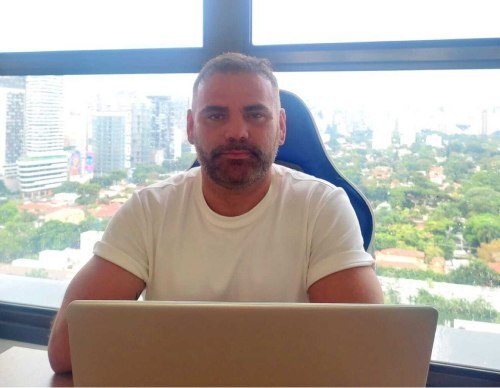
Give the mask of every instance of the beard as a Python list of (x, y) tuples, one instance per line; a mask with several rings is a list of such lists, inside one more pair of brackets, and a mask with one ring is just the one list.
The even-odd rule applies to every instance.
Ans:
[[(200, 144), (196, 142), (195, 145), (198, 159), (202, 167), (210, 178), (217, 184), (225, 188), (233, 190), (239, 190), (247, 188), (260, 181), (265, 177), (276, 157), (278, 148), (277, 143), (270, 152), (266, 153), (256, 146), (248, 143), (247, 141), (241, 141), (219, 146), (208, 152), (203, 149)], [(243, 159), (231, 159), (224, 157), (224, 153), (231, 151), (246, 151), (251, 155), (247, 158)]]

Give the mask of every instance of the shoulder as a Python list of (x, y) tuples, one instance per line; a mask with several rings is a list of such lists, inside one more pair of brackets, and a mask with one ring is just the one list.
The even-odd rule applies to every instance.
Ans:
[(296, 194), (322, 196), (330, 196), (345, 195), (344, 190), (327, 181), (282, 165), (274, 164), (273, 169), (274, 178), (282, 192), (289, 194)]
[(143, 204), (152, 203), (165, 203), (167, 199), (171, 200), (184, 197), (193, 190), (200, 176), (200, 167), (196, 167), (172, 176), (165, 180), (146, 187), (136, 192), (135, 195), (136, 199)]

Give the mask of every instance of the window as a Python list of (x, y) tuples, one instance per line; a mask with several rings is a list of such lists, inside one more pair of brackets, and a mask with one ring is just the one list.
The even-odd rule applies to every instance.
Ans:
[(368, 198), (373, 208), (376, 222), (373, 252), (376, 258), (378, 274), (388, 303), (431, 304), (441, 313), (432, 360), (495, 369), (500, 369), (500, 359), (494, 350), (500, 346), (500, 273), (494, 257), (500, 239), (500, 192), (498, 170), (500, 159), (500, 97), (499, 92), (500, 70), (440, 70), (436, 71), (321, 72), (278, 73), (280, 87), (294, 92), (303, 98), (312, 111), (326, 147), (335, 164)]
[[(200, 0), (188, 12), (175, 15), (185, 23), (164, 35), (157, 29), (170, 26), (167, 13), (158, 8), (168, 2), (139, 2), (138, 19), (124, 22), (125, 32), (112, 35), (120, 41), (101, 40), (97, 46), (67, 29), (64, 35), (71, 36), (75, 45), (62, 41), (60, 34), (51, 39), (41, 23), (34, 21), (26, 33), (16, 24), (0, 23), (10, 37), (15, 30), (19, 39), (0, 40), (0, 204), (0, 250), (30, 233), (39, 246), (31, 246), (32, 251), (14, 259), (46, 261), (43, 250), (67, 251), (50, 265), (64, 263), (69, 253), (88, 248), (106, 223), (106, 218), (135, 187), (163, 177), (193, 160), (191, 150), (174, 132), (156, 133), (158, 126), (182, 127), (179, 112), (187, 106), (194, 75), (211, 56), (224, 51), (240, 51), (271, 59), (282, 87), (300, 95), (311, 108), (335, 163), (371, 199), (377, 222), (375, 245), (379, 271), (389, 302), (420, 302), (437, 304), (443, 320), (437, 334), (433, 362), (470, 367), (499, 371), (499, 283), (471, 284), (478, 273), (486, 281), (498, 279), (490, 275), (498, 241), (498, 157), (500, 40), (492, 1), (446, 2), (403, 2), (418, 17), (405, 18), (399, 2), (384, 1), (354, 2), (229, 1), (203, 0), (203, 20)], [(25, 303), (56, 308), (68, 281), (65, 273), (55, 279), (55, 269), (33, 267), (29, 276), (6, 275), (6, 267), (13, 263), (5, 256), (0, 258), (0, 298), (10, 303)], [(2, 14), (17, 15), (17, 7), (45, 12), (40, 20), (57, 25), (47, 10), (64, 10), (64, 3), (47, 0), (29, 7), (25, 1), (2, 3)], [(29, 210), (35, 201), (50, 208), (54, 198), (67, 204), (81, 202), (81, 208), (49, 216)], [(122, 21), (132, 2), (109, 3), (113, 9), (105, 11), (105, 25)], [(19, 181), (27, 192), (41, 192), (40, 198), (11, 194), (7, 177), (22, 171)], [(65, 23), (92, 36), (88, 23), (80, 28), (79, 20), (67, 18)], [(19, 128), (32, 127), (33, 135), (22, 144)], [(446, 276), (461, 268), (462, 284), (453, 283)], [(120, 144), (120, 158), (106, 151), (109, 143)], [(40, 112), (59, 101), (62, 105), (40, 120)], [(421, 269), (392, 268), (398, 261)], [(29, 144), (31, 157), (19, 157)], [(429, 272), (429, 268), (444, 268), (449, 273)], [(350, 4), (364, 11), (352, 16)], [(424, 21), (426, 28), (415, 28), (415, 22)], [(28, 114), (19, 114), (28, 104), (32, 107)], [(142, 20), (154, 21), (142, 30)], [(39, 35), (43, 45), (31, 45)], [(469, 266), (458, 267), (460, 260), (468, 261)], [(88, 216), (103, 209), (102, 217)], [(88, 8), (93, 10), (97, 3), (87, 1)], [(300, 6), (300, 19), (296, 19), (296, 6)], [(148, 33), (152, 39), (137, 41)], [(70, 228), (83, 223), (86, 229)], [(194, 40), (184, 40), (194, 31)], [(20, 227), (24, 221), (33, 227)]]
[[(4, 152), (0, 156), (0, 198), (0, 280), (0, 301), (58, 308), (68, 282), (92, 255), (93, 244), (99, 239), (109, 219), (132, 192), (140, 187), (165, 178), (176, 171), (187, 169), (194, 160), (194, 151), (185, 138), (185, 119), (195, 75), (191, 74), (172, 75), (31, 76), (23, 77), (0, 77), (0, 131), (3, 135)], [(24, 139), (23, 147), (18, 147), (19, 141)]]
[(497, 4), (495, 0), (458, 1), (450, 0), (427, 0), (411, 1), (389, 0), (305, 0), (292, 2), (284, 0), (253, 0), (253, 43), (257, 45), (282, 44), (404, 41), (482, 38), (494, 38), (500, 36), (500, 29), (495, 19)]
[(144, 0), (140, 2), (132, 0), (111, 0), (105, 1), (91, 0), (81, 1), (49, 0), (45, 1), (29, 0), (8, 0), (1, 3), (3, 17), (0, 26), (0, 35), (9, 39), (0, 39), (0, 52), (22, 52), (45, 51), (130, 49), (189, 47), (202, 47), (202, 0), (171, 1), (153, 0)]

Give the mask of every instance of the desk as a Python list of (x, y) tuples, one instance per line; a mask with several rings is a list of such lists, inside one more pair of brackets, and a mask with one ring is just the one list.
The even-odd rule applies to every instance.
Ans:
[(13, 347), (0, 354), (0, 386), (13, 386), (54, 387), (73, 386), (72, 374), (55, 375), (51, 368), (48, 360), (47, 351), (42, 350), (18, 347)]

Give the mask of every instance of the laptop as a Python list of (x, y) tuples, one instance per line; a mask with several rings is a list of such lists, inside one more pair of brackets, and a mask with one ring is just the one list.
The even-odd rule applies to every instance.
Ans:
[(68, 316), (70, 344), (75, 386), (425, 386), (437, 322), (437, 311), (431, 307), (419, 306), (349, 304), (239, 303), (199, 303), (116, 301), (74, 301), (69, 305)]

